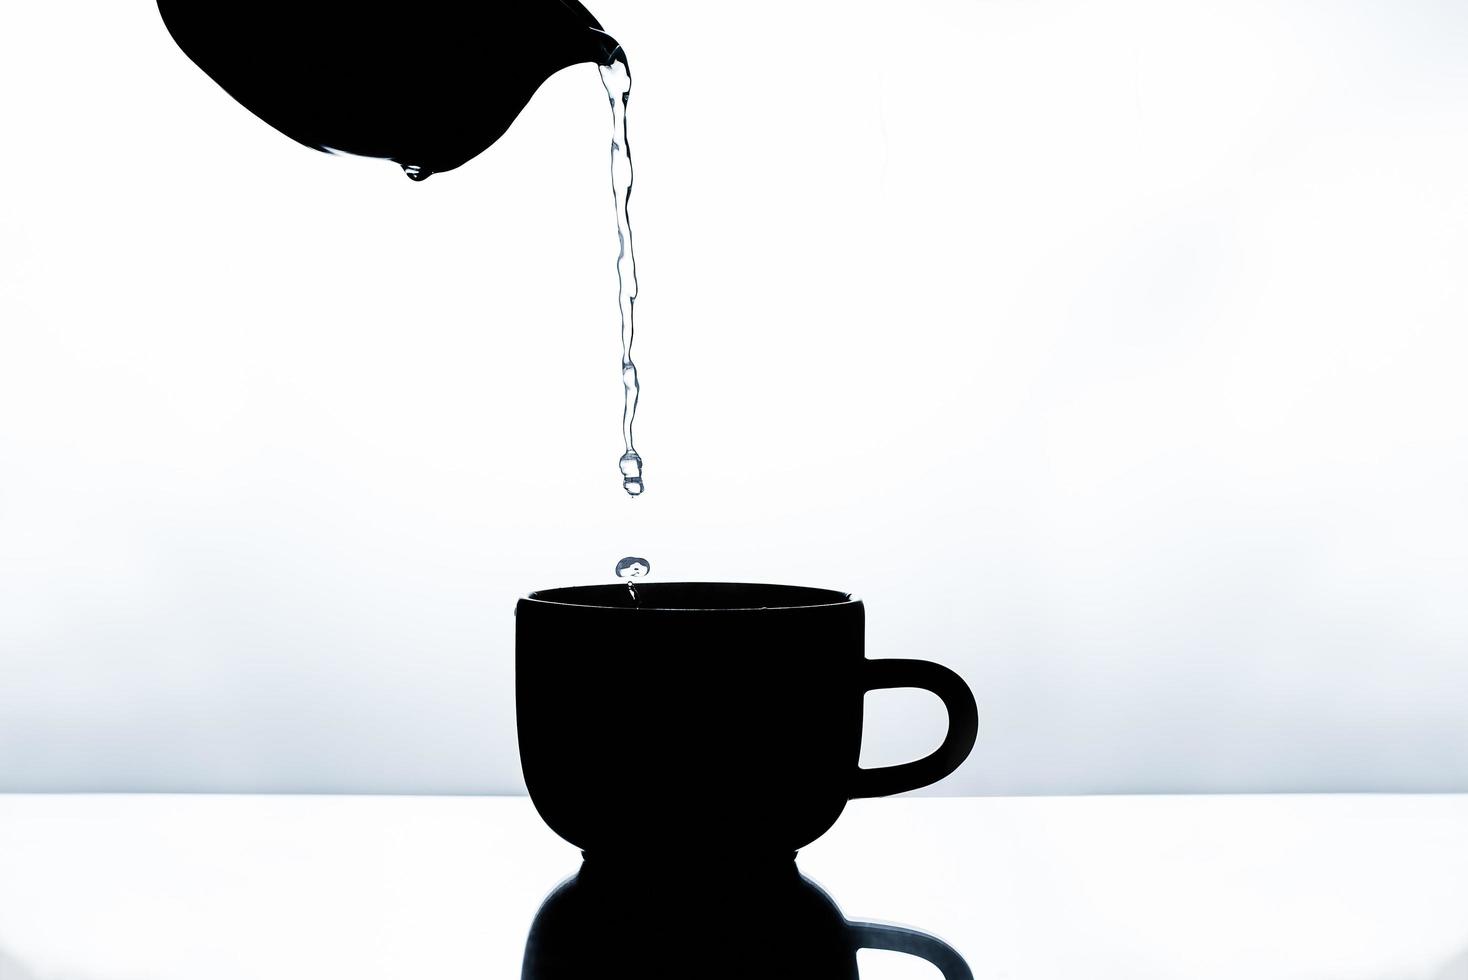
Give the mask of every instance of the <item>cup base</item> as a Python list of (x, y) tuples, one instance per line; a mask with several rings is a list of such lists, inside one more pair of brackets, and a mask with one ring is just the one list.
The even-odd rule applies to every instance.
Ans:
[(669, 878), (687, 875), (692, 867), (701, 872), (737, 869), (741, 874), (780, 873), (794, 871), (798, 850), (758, 853), (715, 847), (680, 850), (669, 848), (626, 851), (580, 851), (586, 869), (604, 869), (607, 873), (621, 875), (633, 873), (646, 878)]

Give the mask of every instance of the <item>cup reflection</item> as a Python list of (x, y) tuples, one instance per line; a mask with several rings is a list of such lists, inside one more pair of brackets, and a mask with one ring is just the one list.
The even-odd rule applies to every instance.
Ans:
[(588, 858), (577, 875), (556, 888), (539, 908), (527, 941), (521, 980), (587, 980), (612, 976), (702, 978), (799, 978), (803, 980), (860, 980), (856, 954), (862, 948), (892, 950), (914, 955), (935, 964), (945, 980), (973, 980), (967, 964), (951, 946), (928, 934), (898, 926), (848, 921), (830, 897), (786, 859), (762, 865), (749, 863), (716, 871), (694, 864), (604, 863)]

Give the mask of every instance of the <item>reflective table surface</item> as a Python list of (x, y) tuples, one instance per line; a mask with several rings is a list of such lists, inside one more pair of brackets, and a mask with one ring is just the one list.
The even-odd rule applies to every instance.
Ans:
[(526, 798), (0, 796), (0, 980), (151, 980), (484, 978), (681, 975), (914, 980), (918, 978), (1187, 978), (1191, 980), (1468, 980), (1468, 796), (1129, 797), (1017, 799), (887, 799), (853, 802), (831, 833), (799, 853), (798, 869), (718, 868), (715, 853), (660, 855), (655, 869), (596, 868), (543, 826)]

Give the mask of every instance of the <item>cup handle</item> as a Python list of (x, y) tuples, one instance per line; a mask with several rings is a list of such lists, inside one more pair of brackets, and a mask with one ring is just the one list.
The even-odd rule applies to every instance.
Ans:
[(850, 799), (892, 795), (932, 784), (951, 774), (968, 756), (976, 741), (978, 729), (977, 706), (971, 691), (959, 675), (947, 667), (927, 661), (899, 659), (865, 660), (864, 691), (909, 687), (927, 690), (937, 695), (944, 703), (948, 716), (948, 728), (942, 744), (927, 757), (908, 763), (872, 769), (857, 769)]
[(903, 927), (860, 922), (847, 923), (854, 947), (894, 951), (914, 955), (936, 966), (945, 980), (973, 980), (973, 975), (965, 960), (951, 946), (934, 936)]

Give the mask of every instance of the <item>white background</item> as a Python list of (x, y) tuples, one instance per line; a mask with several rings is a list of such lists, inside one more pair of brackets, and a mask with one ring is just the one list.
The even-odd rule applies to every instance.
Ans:
[[(590, 64), (554, 76), (499, 145), (461, 169), (415, 185), (388, 163), (329, 157), (291, 143), (237, 105), (175, 48), (150, 2), (7, 4), (0, 33), (0, 789), (519, 792), (512, 687), (512, 602), (534, 588), (607, 579), (621, 555), (647, 555), (657, 578), (783, 581), (853, 590), (867, 600), (869, 655), (938, 658), (964, 673), (982, 704), (980, 747), (939, 793), (1468, 790), (1468, 389), (1468, 290), (1468, 8), (1452, 3), (687, 3), (598, 0), (593, 11), (630, 52), (643, 408), (638, 431), (650, 489), (630, 502), (618, 486), (620, 404), (607, 105)], [(895, 762), (928, 750), (942, 729), (930, 697), (909, 691), (870, 699), (867, 763)], [(635, 655), (635, 638), (607, 636), (606, 656)]]

